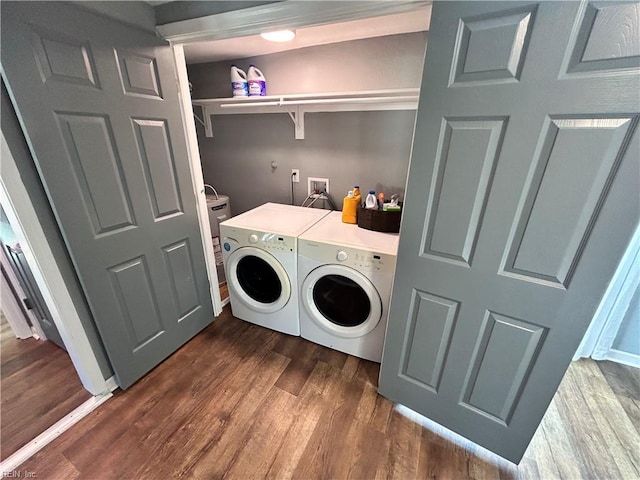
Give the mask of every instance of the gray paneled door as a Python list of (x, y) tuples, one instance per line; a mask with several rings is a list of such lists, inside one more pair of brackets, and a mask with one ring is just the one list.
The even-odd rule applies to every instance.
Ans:
[(214, 316), (208, 283), (178, 97), (176, 74), (169, 45), (155, 36), (59, 2), (2, 2), (2, 66), (5, 79), (51, 202), (120, 386), (128, 387), (212, 321)]
[(514, 462), (519, 462), (558, 386), (638, 222), (640, 175), (638, 121), (640, 114), (640, 7), (638, 3), (602, 2), (435, 2), (423, 75), (392, 303), (380, 380), (380, 392)]

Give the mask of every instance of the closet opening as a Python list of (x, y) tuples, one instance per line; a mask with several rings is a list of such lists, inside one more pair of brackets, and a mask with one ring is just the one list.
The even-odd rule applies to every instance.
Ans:
[[(159, 25), (158, 29), (172, 43), (183, 97), (183, 109), (192, 157), (192, 169), (202, 225), (208, 224), (211, 235), (203, 234), (210, 277), (219, 288), (212, 295), (220, 298), (220, 308), (228, 303), (218, 224), (226, 218), (240, 214), (267, 202), (290, 204), (332, 209), (334, 204), (340, 209), (343, 198), (354, 185), (404, 197), (418, 96), (431, 13), (431, 5), (415, 4), (402, 11), (317, 25), (294, 26), (281, 18), (277, 25), (295, 30), (295, 38), (289, 42), (268, 42), (256, 32), (249, 34), (219, 31), (210, 40), (200, 31), (197, 40), (189, 40), (184, 33), (174, 38)], [(231, 76), (239, 70), (246, 74), (253, 64), (264, 76), (266, 95), (234, 96)], [(213, 192), (207, 185), (211, 185), (228, 209), (222, 216), (212, 210)], [(326, 180), (326, 193), (312, 191), (317, 179)]]

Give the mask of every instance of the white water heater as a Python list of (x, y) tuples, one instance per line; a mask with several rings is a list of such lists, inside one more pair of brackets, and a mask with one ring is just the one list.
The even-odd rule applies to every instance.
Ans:
[(225, 195), (206, 195), (206, 201), (212, 237), (218, 237), (220, 234), (219, 223), (231, 218), (231, 213), (229, 197)]
[(223, 263), (223, 259), (220, 242), (220, 223), (230, 218), (231, 213), (229, 197), (224, 195), (218, 195), (216, 192), (216, 195), (206, 195), (206, 201), (213, 245), (218, 279), (221, 284), (226, 281)]

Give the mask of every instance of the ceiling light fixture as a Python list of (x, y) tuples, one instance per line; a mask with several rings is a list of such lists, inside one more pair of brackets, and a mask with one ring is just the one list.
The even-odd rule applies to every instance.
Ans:
[(281, 31), (276, 31), (261, 33), (261, 37), (268, 41), (277, 42), (284, 42), (291, 41), (295, 36), (295, 32), (291, 30), (279, 30)]

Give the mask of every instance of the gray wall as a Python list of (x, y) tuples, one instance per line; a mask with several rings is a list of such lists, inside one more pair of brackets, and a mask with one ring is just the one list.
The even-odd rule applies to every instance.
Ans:
[(126, 24), (154, 33), (156, 24), (154, 8), (147, 3), (140, 1), (72, 1), (67, 3), (86, 9), (98, 14), (112, 18)]
[[(295, 141), (292, 122), (287, 115), (274, 114), (213, 116), (214, 138), (206, 138), (199, 131), (199, 139), (205, 182), (213, 185), (219, 193), (230, 195), (232, 214), (238, 214), (267, 202), (289, 203), (291, 192), (290, 176), (292, 167), (300, 169), (301, 182), (294, 184), (296, 204), (300, 204), (307, 195), (307, 177), (328, 177), (330, 184), (330, 193), (340, 210), (343, 198), (354, 184), (359, 184), (362, 190), (374, 189), (388, 194), (404, 192), (415, 116), (415, 112), (398, 111), (394, 112), (350, 112), (309, 114), (305, 117), (306, 139)], [(274, 170), (270, 165), (275, 160), (279, 166)]]
[(176, 1), (155, 6), (156, 20), (157, 25), (163, 25), (169, 23), (211, 15), (223, 13), (230, 11), (254, 7), (270, 3), (276, 3), (273, 1), (225, 1)]
[(267, 80), (267, 95), (279, 94), (333, 92), (420, 87), (427, 36), (426, 32), (387, 36), (304, 48), (273, 54), (222, 62), (195, 64), (188, 67), (189, 79), (193, 85), (192, 98), (208, 98), (227, 97), (231, 95), (229, 71), (232, 64), (236, 64), (245, 71), (251, 63), (262, 70)]
[[(214, 185), (219, 192), (230, 196), (233, 214), (241, 213), (268, 201), (289, 203), (291, 193), (290, 174), (292, 168), (300, 168), (301, 183), (294, 184), (296, 205), (307, 197), (307, 177), (329, 177), (330, 193), (341, 210), (343, 197), (354, 184), (359, 184), (363, 192), (372, 189), (387, 194), (404, 193), (414, 126), (415, 111), (368, 112), (309, 113), (305, 117), (305, 140), (295, 140), (292, 122), (286, 114), (263, 114), (221, 115), (212, 117), (214, 138), (206, 138), (199, 123), (197, 128), (205, 182)], [(268, 93), (299, 93), (417, 87), (420, 83), (426, 38), (426, 33), (382, 37), (301, 49), (248, 59), (189, 66), (189, 79), (194, 84), (193, 98), (225, 97), (230, 95), (229, 66), (233, 63), (246, 67), (254, 62), (266, 75)], [(277, 161), (278, 167), (272, 170), (271, 161)]]
[(39, 219), (57, 264), (88, 337), (90, 343), (94, 351), (102, 373), (106, 379), (114, 375), (97, 331), (90, 311), (66, 248), (64, 242), (27, 145), (4, 83), (2, 82), (0, 99), (1, 127), (3, 133), (20, 172), (22, 180), (30, 195), (32, 202), (39, 213)]
[(620, 326), (617, 336), (613, 343), (612, 348), (618, 350), (636, 355), (640, 355), (640, 287), (636, 287), (636, 289), (624, 318)]

